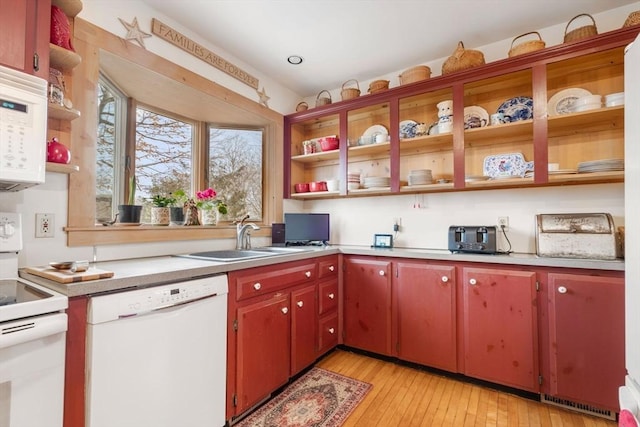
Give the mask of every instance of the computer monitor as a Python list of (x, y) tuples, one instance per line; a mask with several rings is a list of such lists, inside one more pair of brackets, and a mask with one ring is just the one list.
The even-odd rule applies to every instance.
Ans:
[(284, 217), (285, 231), (285, 242), (289, 245), (328, 244), (330, 237), (330, 217), (328, 213), (285, 213)]

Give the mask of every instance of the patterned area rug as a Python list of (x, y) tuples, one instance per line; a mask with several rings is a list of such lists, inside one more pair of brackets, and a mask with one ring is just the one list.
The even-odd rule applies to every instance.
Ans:
[(239, 427), (336, 427), (341, 426), (343, 422), (368, 393), (372, 385), (319, 368), (314, 368), (288, 386), (285, 390), (247, 418), (235, 425)]

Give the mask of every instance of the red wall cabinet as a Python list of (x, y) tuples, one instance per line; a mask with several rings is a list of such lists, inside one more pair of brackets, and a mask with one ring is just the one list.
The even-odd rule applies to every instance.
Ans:
[(51, 10), (51, 0), (0, 0), (0, 50), (0, 64), (47, 79), (49, 71), (49, 34)]
[(391, 296), (391, 262), (368, 257), (345, 256), (344, 264), (344, 343), (349, 346), (385, 355), (392, 355), (392, 345)]
[(397, 337), (397, 355), (401, 359), (453, 372), (457, 370), (456, 333), (456, 269), (451, 266), (430, 265), (423, 262), (406, 262), (402, 261), (395, 264), (397, 275), (393, 278), (394, 300), (394, 315)]
[(606, 277), (576, 274), (561, 274), (549, 273), (548, 278), (550, 385), (550, 395), (593, 405), (597, 407), (618, 411), (618, 387), (624, 383), (625, 372), (624, 343), (624, 277)]
[(533, 392), (539, 391), (539, 381), (537, 317), (536, 273), (532, 272), (483, 268), (462, 267), (462, 289), (464, 305), (463, 328), (464, 354), (464, 374), (473, 377)]

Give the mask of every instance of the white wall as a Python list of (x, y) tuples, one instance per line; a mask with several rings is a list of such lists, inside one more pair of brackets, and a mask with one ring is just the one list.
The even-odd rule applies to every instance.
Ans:
[[(475, 191), (420, 195), (416, 197), (409, 195), (381, 197), (303, 201), (285, 200), (284, 211), (307, 211), (328, 212), (332, 214), (332, 243), (355, 245), (371, 245), (373, 233), (391, 233), (394, 218), (401, 218), (402, 226), (396, 244), (406, 247), (446, 248), (446, 234), (449, 224), (493, 225), (498, 216), (509, 216), (511, 230), (509, 236), (515, 252), (535, 252), (534, 217), (536, 213), (589, 212), (607, 212), (613, 215), (617, 225), (624, 225), (624, 201), (622, 184), (558, 187), (532, 189)], [(0, 211), (22, 213), (24, 228), (24, 250), (19, 254), (18, 266), (42, 265), (54, 260), (93, 259), (93, 247), (72, 248), (66, 247), (66, 236), (62, 229), (67, 220), (67, 175), (47, 172), (46, 184), (16, 193), (2, 193), (0, 199)], [(137, 17), (142, 30), (148, 32), (151, 18), (156, 17), (197, 41), (199, 37), (167, 17), (160, 15), (138, 0), (85, 0), (81, 17), (118, 35), (125, 36), (124, 28), (117, 18), (121, 17), (128, 22)], [(223, 240), (103, 246), (96, 248), (97, 260), (102, 260), (181, 253), (218, 248), (232, 248), (235, 244), (232, 238)], [(219, 83), (250, 99), (258, 100), (254, 90), (175, 47), (169, 45), (156, 37), (145, 39), (147, 49)], [(270, 108), (285, 113), (292, 112), (300, 97), (288, 90), (279, 87), (267, 77), (237, 60), (233, 56), (213, 46), (206, 47), (258, 77), (262, 86), (269, 88)], [(640, 8), (639, 3), (595, 16), (600, 33), (619, 27), (629, 13)], [(55, 237), (50, 239), (35, 239), (35, 213), (51, 213), (55, 215)], [(482, 48), (487, 62), (506, 56), (511, 40), (506, 40)], [(548, 45), (561, 43), (564, 25), (540, 30)], [(442, 60), (437, 60), (429, 64), (438, 75)], [(398, 71), (380, 77), (397, 82)], [(268, 244), (268, 239), (254, 239), (254, 245)], [(1, 256), (0, 265), (4, 271), (7, 267)], [(414, 203), (420, 202), (421, 208), (413, 208)], [(361, 86), (367, 87), (369, 83), (361, 82)]]

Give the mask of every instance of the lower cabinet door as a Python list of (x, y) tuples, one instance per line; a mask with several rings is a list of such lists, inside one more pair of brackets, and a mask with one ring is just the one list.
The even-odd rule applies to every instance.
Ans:
[(625, 360), (624, 313), (625, 307), (624, 278), (617, 278), (570, 274), (548, 274), (549, 287), (550, 353), (551, 395), (616, 411), (619, 407), (618, 396), (618, 387), (624, 383), (625, 371)]
[(464, 327), (464, 373), (469, 376), (533, 392), (539, 392), (538, 338), (537, 327), (537, 293), (536, 286), (537, 278), (534, 272), (478, 268), (463, 268)]
[(295, 375), (303, 369), (311, 365), (316, 360), (317, 328), (316, 285), (311, 285), (291, 292), (291, 376)]
[(289, 294), (276, 294), (273, 298), (237, 308), (238, 319), (237, 342), (237, 406), (236, 413), (241, 413), (255, 404), (288, 381), (290, 368), (290, 311)]
[(453, 372), (457, 370), (456, 345), (456, 280), (455, 267), (445, 266), (431, 266), (424, 263), (412, 262), (398, 262), (396, 266), (397, 273), (395, 278), (394, 291), (397, 316), (397, 342), (398, 358)]

